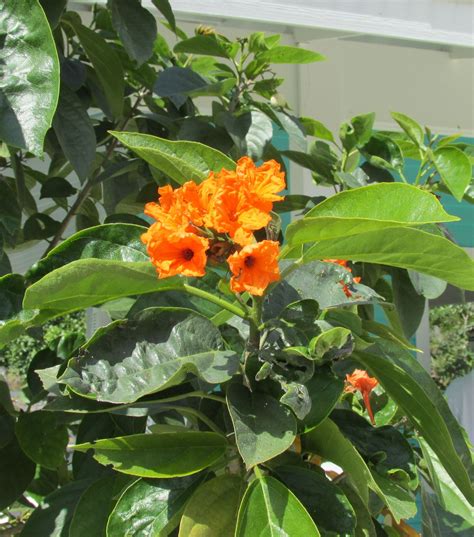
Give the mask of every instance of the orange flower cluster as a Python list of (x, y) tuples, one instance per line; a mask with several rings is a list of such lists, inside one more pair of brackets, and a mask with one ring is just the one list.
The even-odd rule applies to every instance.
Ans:
[[(350, 272), (352, 272), (352, 268), (348, 267), (348, 260), (328, 259), (323, 260), (323, 261), (337, 264), (343, 267)], [(343, 282), (340, 282), (343, 287), (343, 290), (346, 296), (349, 298), (353, 295), (348, 285)], [(354, 277), (353, 280), (354, 283), (360, 283), (361, 279), (361, 277)]]
[(378, 380), (369, 376), (365, 370), (355, 369), (351, 375), (346, 375), (346, 380), (347, 384), (344, 391), (347, 393), (351, 393), (358, 391), (361, 393), (367, 410), (372, 423), (375, 425), (375, 421), (372, 409), (370, 403), (370, 395), (372, 391), (378, 384)]
[(177, 189), (167, 186), (158, 189), (159, 201), (146, 204), (144, 213), (156, 220), (142, 236), (142, 240), (147, 246), (147, 251), (161, 279), (179, 274), (186, 276), (202, 277), (208, 261), (221, 262), (227, 259), (232, 275), (230, 285), (234, 292), (247, 291), (254, 295), (262, 295), (269, 283), (279, 279), (278, 259), (279, 247), (278, 242), (266, 240), (255, 243), (254, 232), (264, 227), (270, 222), (273, 203), (284, 198), (277, 194), (285, 188), (284, 174), (276, 161), (270, 160), (257, 167), (249, 157), (242, 157), (233, 171), (224, 169), (217, 174), (212, 173), (200, 185), (190, 180)]

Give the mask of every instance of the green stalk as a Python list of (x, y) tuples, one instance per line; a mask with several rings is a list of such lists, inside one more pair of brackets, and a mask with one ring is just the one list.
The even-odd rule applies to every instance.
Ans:
[(183, 284), (183, 290), (190, 294), (206, 300), (217, 305), (242, 318), (244, 319), (248, 318), (246, 312), (241, 308), (235, 304), (229, 302), (203, 290), (192, 286), (187, 284)]

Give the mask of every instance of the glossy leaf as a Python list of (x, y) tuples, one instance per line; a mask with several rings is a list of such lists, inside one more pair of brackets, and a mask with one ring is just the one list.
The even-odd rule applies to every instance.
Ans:
[(399, 125), (411, 140), (419, 147), (423, 145), (424, 137), (424, 133), (422, 127), (414, 120), (408, 116), (397, 112), (392, 112), (391, 115), (392, 117)]
[(321, 531), (326, 532), (333, 532), (338, 535), (350, 535), (355, 528), (356, 518), (353, 508), (343, 492), (340, 488), (327, 479), (324, 473), (297, 466), (281, 466), (276, 468), (275, 472), (279, 479), (293, 492), (309, 513)]
[(386, 476), (382, 476), (376, 472), (372, 471), (372, 475), (379, 488), (383, 493), (387, 506), (397, 521), (404, 519), (409, 519), (415, 516), (417, 512), (417, 507), (413, 493), (409, 492), (394, 480)]
[(205, 88), (210, 84), (197, 73), (191, 69), (176, 66), (172, 66), (165, 69), (159, 73), (154, 86), (154, 92), (161, 97), (168, 97), (178, 109), (186, 102), (188, 93)]
[(469, 501), (474, 502), (474, 494), (469, 477), (474, 475), (471, 456), (460, 428), (441, 393), (429, 375), (410, 353), (392, 343), (384, 341), (378, 343), (376, 348), (377, 354), (366, 352), (358, 352), (355, 356), (357, 360), (377, 378), (387, 392), (404, 411), (439, 458), (448, 473)]
[(381, 133), (375, 133), (361, 150), (364, 155), (371, 164), (377, 167), (393, 170), (401, 170), (404, 164), (403, 155), (400, 148), (394, 138)]
[[(95, 159), (96, 151), (96, 138), (93, 126), (90, 118), (80, 99), (66, 84), (62, 84), (57, 110), (53, 120), (53, 127), (59, 143), (66, 157), (69, 161), (76, 172), (80, 180), (83, 181), (88, 177)], [(72, 124), (75, 128), (70, 128)]]
[(155, 18), (147, 9), (143, 8), (138, 0), (110, 0), (109, 4), (111, 11), (112, 23), (120, 38), (128, 55), (140, 65), (150, 58), (153, 52), (153, 47), (157, 32), (157, 28)]
[(129, 262), (148, 261), (148, 256), (140, 237), (147, 229), (143, 227), (127, 224), (111, 224), (89, 228), (74, 234), (48, 253), (48, 255), (33, 265), (26, 275), (27, 280), (34, 281), (39, 279), (46, 274), (78, 259), (108, 259)]
[(290, 246), (306, 242), (350, 236), (370, 231), (393, 227), (408, 226), (418, 226), (431, 223), (458, 221), (458, 217), (447, 214), (440, 203), (433, 194), (409, 185), (398, 183), (383, 183), (341, 192), (327, 199), (310, 210), (303, 219), (288, 225), (286, 238)]
[(35, 474), (35, 465), (23, 452), (16, 438), (13, 436), (10, 442), (0, 449), (0, 509), (4, 509), (20, 497), (33, 479)]
[(58, 382), (65, 384), (78, 395), (104, 402), (123, 403), (130, 403), (146, 395), (180, 384), (190, 372), (210, 384), (219, 384), (228, 380), (238, 371), (240, 363), (238, 354), (230, 350), (223, 350), (224, 345), (218, 329), (208, 320), (196, 315), (188, 316), (188, 312), (172, 315), (166, 311), (136, 321), (115, 323), (97, 332), (84, 347), (78, 358), (72, 359)]
[(166, 535), (178, 525), (180, 516), (186, 504), (197, 488), (202, 483), (203, 475), (171, 479), (138, 479), (125, 489), (110, 516), (107, 525), (107, 537), (122, 535), (129, 537), (147, 537), (153, 535)]
[(300, 121), (304, 128), (308, 136), (312, 136), (326, 140), (330, 141), (334, 141), (334, 138), (330, 130), (321, 122), (311, 118), (307, 117), (301, 117)]
[(97, 33), (82, 25), (73, 17), (68, 20), (77, 35), (84, 50), (94, 68), (105, 95), (111, 111), (114, 117), (118, 117), (122, 116), (124, 89), (124, 74), (122, 65), (118, 56), (114, 49)]
[(380, 230), (372, 231), (349, 237), (322, 241), (311, 247), (304, 253), (304, 259), (308, 261), (316, 259), (345, 259), (390, 265), (396, 267), (412, 269), (444, 280), (456, 286), (470, 290), (474, 290), (474, 263), (465, 251), (445, 238), (412, 228), (391, 228)]
[(105, 532), (109, 515), (114, 507), (120, 494), (123, 489), (129, 482), (131, 478), (122, 474), (114, 474), (105, 477), (96, 481), (82, 494), (76, 507), (69, 528), (69, 537), (100, 536), (105, 536)]
[(429, 299), (433, 299), (437, 298), (443, 294), (446, 289), (447, 285), (445, 281), (410, 270), (408, 270), (408, 275), (412, 284), (415, 289), (417, 293)]
[(192, 37), (178, 42), (173, 49), (175, 53), (181, 53), (202, 55), (229, 58), (229, 55), (225, 47), (221, 45), (216, 37), (212, 35), (196, 35)]
[(216, 536), (223, 537), (234, 537), (238, 511), (245, 484), (239, 476), (226, 474), (215, 478), (201, 485), (186, 506), (180, 524), (179, 537), (212, 537)]
[(75, 508), (82, 494), (91, 484), (91, 480), (80, 480), (71, 482), (66, 484), (46, 497), (34, 511), (28, 519), (22, 531), (22, 536), (27, 537), (37, 537), (41, 536), (56, 537), (69, 537), (69, 529)]
[(68, 441), (68, 432), (66, 426), (57, 422), (56, 418), (53, 414), (46, 412), (38, 411), (36, 412), (20, 414), (16, 427), (16, 433), (19, 444), (27, 456), (37, 464), (52, 470), (56, 469), (65, 461), (65, 452)]
[(147, 162), (181, 184), (189, 180), (200, 182), (209, 176), (210, 171), (218, 172), (224, 168), (231, 170), (235, 170), (235, 163), (221, 152), (197, 142), (177, 141), (171, 141), (148, 135), (136, 133), (127, 133), (111, 132), (123, 144)]
[(225, 116), (224, 122), (226, 129), (241, 153), (248, 155), (257, 160), (262, 157), (265, 146), (271, 139), (273, 135), (273, 128), (271, 120), (265, 114), (258, 110), (252, 110), (237, 117), (235, 117), (230, 113)]
[(455, 147), (443, 147), (434, 151), (434, 164), (442, 180), (446, 185), (457, 201), (461, 201), (465, 191), (471, 182), (472, 166), (467, 155), (459, 149)]
[(47, 19), (37, 0), (25, 0), (21, 2), (14, 0), (4, 0), (0, 14), (0, 31), (2, 38), (0, 49), (0, 62), (2, 66), (2, 80), (0, 84), (0, 139), (12, 146), (24, 149), (38, 155), (43, 154), (43, 142), (47, 131), (51, 125), (59, 94), (59, 63), (56, 48)]
[(284, 405), (269, 395), (251, 391), (239, 384), (231, 384), (227, 391), (227, 403), (234, 427), (237, 446), (245, 464), (249, 468), (273, 458), (286, 450), (294, 442), (296, 431), (296, 422), (289, 408)]
[(276, 64), (302, 64), (311, 63), (319, 61), (322, 61), (326, 58), (322, 55), (313, 51), (297, 47), (282, 45), (277, 45), (262, 53), (258, 54), (258, 61)]
[(238, 517), (235, 537), (247, 537), (255, 535), (261, 537), (281, 537), (292, 536), (319, 537), (320, 533), (308, 513), (298, 499), (281, 483), (273, 477), (263, 477), (253, 481), (247, 489), (241, 504)]
[(75, 194), (76, 190), (67, 180), (61, 177), (51, 177), (44, 182), (41, 187), (40, 199), (47, 198), (63, 198), (71, 196)]
[(304, 432), (308, 432), (316, 427), (325, 420), (337, 403), (343, 391), (344, 385), (343, 381), (334, 375), (328, 367), (317, 368), (313, 378), (305, 384), (311, 399), (311, 409), (307, 416), (302, 420), (301, 419)]
[(425, 308), (426, 301), (424, 297), (417, 293), (411, 282), (406, 270), (396, 269), (391, 269), (392, 282), (393, 300), (405, 337), (410, 338), (415, 334), (420, 324)]
[(169, 0), (152, 0), (153, 3), (165, 18), (173, 31), (176, 31), (176, 24), (175, 17), (170, 4)]
[(166, 478), (190, 475), (196, 473), (212, 464), (224, 455), (226, 447), (226, 439), (214, 433), (210, 432), (188, 432), (184, 433), (141, 434), (98, 440), (94, 442), (76, 445), (73, 449), (85, 452), (90, 449), (94, 449), (94, 458), (102, 465), (112, 465), (114, 469), (120, 472), (141, 477)]
[(2, 228), (10, 235), (15, 233), (21, 226), (21, 213), (22, 211), (19, 205), (14, 192), (3, 178), (0, 178), (0, 232), (1, 234)]
[(436, 490), (437, 497), (444, 509), (452, 513), (461, 517), (474, 527), (474, 515), (472, 507), (447, 473), (436, 454), (422, 438), (418, 436), (418, 441), (422, 450), (423, 455), (435, 492)]

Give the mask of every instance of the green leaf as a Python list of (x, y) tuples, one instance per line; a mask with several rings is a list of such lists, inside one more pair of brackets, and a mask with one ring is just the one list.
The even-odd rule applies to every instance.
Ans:
[(304, 449), (312, 452), (340, 466), (352, 479), (359, 495), (366, 505), (368, 503), (369, 495), (369, 487), (374, 490), (377, 490), (377, 486), (365, 462), (353, 445), (342, 433), (334, 422), (328, 418), (310, 432), (301, 437)]
[(318, 361), (322, 360), (324, 356), (332, 350), (336, 348), (336, 351), (345, 347), (351, 335), (351, 331), (346, 328), (340, 327), (333, 327), (314, 337), (310, 342), (309, 348), (310, 354), (310, 358)]
[(4, 179), (0, 177), (0, 235), (3, 227), (9, 235), (13, 235), (21, 226), (21, 216), (22, 210), (19, 205), (14, 191), (10, 187)]
[(59, 230), (61, 223), (58, 221), (43, 213), (34, 213), (26, 221), (24, 225), (23, 233), (25, 241), (34, 240), (42, 240), (54, 235)]
[(317, 368), (313, 378), (305, 384), (310, 395), (312, 403), (310, 411), (305, 418), (301, 420), (304, 432), (309, 432), (325, 420), (339, 400), (344, 388), (344, 382), (333, 374), (329, 367)]
[(182, 53), (221, 57), (225, 58), (229, 58), (229, 55), (227, 51), (219, 42), (215, 36), (211, 35), (208, 36), (204, 35), (197, 35), (177, 43), (173, 49), (175, 53)]
[(65, 179), (61, 177), (50, 177), (41, 185), (40, 199), (47, 198), (65, 198), (71, 196), (75, 194), (77, 190)]
[(446, 289), (447, 285), (445, 281), (410, 270), (408, 270), (408, 275), (413, 286), (417, 293), (429, 299), (433, 299), (437, 298), (443, 294)]
[(468, 156), (459, 149), (455, 147), (443, 147), (434, 151), (433, 160), (436, 168), (441, 178), (457, 201), (461, 201), (465, 191), (471, 181), (472, 167), (470, 162)]
[(116, 504), (118, 496), (123, 489), (129, 482), (131, 478), (117, 473), (105, 477), (96, 481), (82, 494), (76, 507), (69, 528), (69, 537), (100, 536), (105, 536), (105, 532), (109, 515)]
[(420, 324), (425, 308), (426, 299), (418, 293), (413, 286), (410, 278), (405, 270), (393, 269), (391, 271), (392, 280), (393, 300), (405, 337), (409, 339), (415, 334)]
[(340, 137), (343, 145), (347, 152), (349, 152), (356, 147), (360, 147), (366, 144), (371, 137), (375, 116), (374, 112), (369, 114), (359, 115), (352, 118), (350, 123), (342, 123), (340, 130)]
[(186, 504), (203, 480), (203, 475), (172, 479), (138, 479), (125, 489), (112, 512), (107, 523), (107, 537), (115, 537), (121, 535), (129, 537), (147, 537), (153, 535), (167, 535), (178, 525), (180, 516)]
[(433, 487), (442, 506), (446, 510), (461, 517), (474, 527), (474, 514), (471, 506), (444, 468), (435, 452), (429, 446), (422, 437), (418, 437), (418, 441), (422, 450), (425, 463), (426, 463)]
[(68, 483), (47, 496), (33, 512), (27, 521), (22, 531), (22, 537), (37, 537), (41, 536), (56, 537), (69, 537), (69, 529), (76, 505), (84, 491), (91, 485), (91, 480), (81, 480)]
[(262, 477), (254, 480), (247, 489), (241, 504), (238, 516), (235, 537), (248, 537), (252, 536), (267, 537), (303, 536), (310, 537), (319, 537), (320, 533), (306, 510), (294, 494), (281, 483), (273, 477)]
[(413, 494), (405, 489), (389, 477), (383, 476), (372, 470), (372, 475), (379, 488), (383, 493), (387, 506), (394, 517), (398, 521), (402, 519), (409, 519), (415, 516), (417, 512), (417, 506)]
[(13, 317), (21, 310), (21, 304), (24, 293), (25, 287), (23, 276), (16, 274), (8, 274), (0, 278), (0, 323)]
[(180, 524), (179, 537), (234, 537), (238, 511), (245, 484), (239, 476), (226, 474), (215, 478), (201, 485), (186, 506)]
[(304, 254), (304, 261), (310, 261), (316, 259), (344, 259), (389, 265), (401, 268), (412, 269), (444, 280), (453, 285), (470, 290), (474, 290), (474, 263), (464, 250), (443, 237), (412, 228), (389, 228), (362, 233), (358, 235), (322, 241), (310, 247)]
[(83, 230), (73, 235), (49, 252), (47, 256), (34, 264), (26, 274), (26, 279), (30, 281), (36, 281), (48, 273), (78, 259), (108, 259), (127, 262), (148, 261), (148, 256), (140, 237), (147, 229), (143, 227), (129, 224), (107, 224)]
[(391, 112), (392, 117), (398, 124), (412, 141), (419, 147), (423, 147), (424, 137), (424, 133), (422, 128), (416, 121), (409, 117), (403, 114), (395, 112)]
[(225, 126), (230, 136), (238, 148), (241, 154), (246, 154), (257, 160), (261, 158), (266, 144), (272, 139), (273, 133), (273, 128), (272, 123), (266, 114), (258, 110), (252, 110), (236, 117), (231, 114), (226, 114), (224, 121)]
[(74, 449), (85, 452), (90, 449), (94, 449), (94, 458), (102, 465), (112, 465), (114, 469), (120, 472), (141, 477), (166, 478), (190, 475), (196, 473), (212, 464), (224, 455), (226, 447), (226, 439), (212, 432), (193, 432), (182, 433), (141, 434), (98, 440), (94, 442), (73, 446)]
[(20, 497), (33, 479), (35, 474), (35, 464), (23, 453), (17, 440), (14, 435), (10, 442), (0, 449), (0, 509), (4, 509)]
[(247, 467), (249, 468), (273, 458), (286, 450), (293, 443), (296, 433), (296, 421), (288, 407), (284, 405), (269, 395), (256, 392), (251, 392), (241, 384), (231, 384), (227, 391), (227, 402), (235, 432), (237, 447)]
[(144, 160), (180, 184), (190, 180), (200, 182), (208, 177), (211, 171), (218, 172), (225, 168), (229, 170), (235, 170), (235, 163), (228, 157), (219, 151), (196, 142), (180, 141), (171, 141), (152, 136), (137, 133), (111, 132), (122, 144), (130, 149)]
[(401, 151), (394, 138), (380, 133), (375, 133), (360, 151), (366, 156), (369, 163), (375, 166), (392, 170), (402, 170), (404, 163), (404, 159)]
[(24, 413), (20, 414), (16, 426), (16, 433), (20, 446), (27, 456), (37, 464), (52, 470), (56, 469), (65, 461), (65, 452), (68, 441), (68, 432), (66, 426), (57, 422), (55, 417), (52, 413), (38, 411), (30, 413)]
[(73, 17), (67, 19), (77, 35), (86, 54), (93, 66), (103, 90), (112, 114), (115, 117), (121, 117), (123, 108), (124, 94), (124, 73), (122, 65), (118, 56), (114, 49), (97, 33), (82, 25)]
[(321, 122), (311, 118), (307, 117), (301, 117), (300, 121), (304, 128), (308, 136), (311, 136), (334, 142), (334, 138), (331, 131)]
[(325, 60), (324, 56), (313, 51), (297, 47), (282, 45), (278, 45), (266, 51), (261, 53), (256, 56), (259, 62), (262, 62), (278, 64), (306, 64)]
[(121, 40), (128, 55), (140, 65), (150, 58), (153, 52), (153, 48), (157, 33), (157, 28), (155, 19), (149, 11), (141, 6), (139, 0), (109, 0), (109, 8), (111, 9), (112, 23)]
[(228, 381), (238, 370), (240, 365), (239, 356), (233, 351), (223, 349), (223, 340), (217, 328), (205, 318), (185, 312), (172, 315), (166, 311), (151, 314), (137, 321), (113, 323), (97, 332), (83, 348), (78, 357), (71, 360), (58, 382), (64, 383), (78, 395), (104, 402), (123, 403), (133, 402), (141, 397), (180, 384), (190, 372), (211, 384), (218, 384)]
[(50, 25), (52, 29), (55, 29), (59, 23), (59, 22), (67, 4), (67, 0), (39, 0), (39, 2), (44, 11)]
[(169, 0), (152, 0), (153, 3), (165, 18), (170, 26), (173, 32), (176, 32), (176, 24), (175, 17), (172, 10)]
[(211, 84), (203, 78), (197, 73), (191, 69), (176, 66), (172, 66), (163, 70), (159, 73), (153, 88), (155, 93), (161, 97), (168, 97), (178, 109), (186, 102), (188, 94), (194, 91), (199, 91)]
[(380, 229), (405, 226), (419, 226), (431, 223), (456, 221), (460, 218), (448, 214), (434, 195), (430, 193), (409, 185), (398, 183), (381, 183), (341, 192), (325, 200), (314, 207), (303, 218), (289, 225), (286, 234), (287, 241), (292, 246), (306, 242), (349, 236)]
[(51, 125), (59, 94), (59, 62), (55, 45), (47, 19), (37, 0), (25, 0), (21, 2), (14, 0), (5, 0), (0, 11), (0, 33), (2, 37), (0, 48), (0, 63), (2, 67), (2, 80), (0, 84), (0, 139), (12, 146), (24, 149), (38, 155), (43, 154), (43, 144), (46, 133)]
[[(53, 121), (53, 128), (62, 150), (76, 172), (81, 182), (87, 178), (90, 172), (96, 156), (96, 138), (93, 126), (90, 118), (80, 99), (66, 84), (62, 84), (58, 105)], [(73, 124), (74, 128), (70, 128)]]
[(387, 392), (404, 411), (439, 458), (445, 469), (468, 500), (474, 503), (474, 494), (469, 477), (474, 474), (470, 452), (459, 426), (441, 393), (429, 375), (408, 351), (386, 341), (380, 341), (376, 348), (377, 354), (366, 352), (358, 352), (353, 356), (377, 378)]
[(303, 467), (295, 466), (280, 466), (274, 471), (278, 477), (295, 495), (311, 516), (321, 531), (339, 535), (351, 535), (356, 525), (356, 516), (350, 503), (341, 489), (326, 478), (324, 472), (320, 473)]

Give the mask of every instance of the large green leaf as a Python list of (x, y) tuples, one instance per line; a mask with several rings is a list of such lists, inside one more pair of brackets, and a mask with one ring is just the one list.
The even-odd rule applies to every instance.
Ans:
[[(80, 99), (66, 84), (62, 84), (57, 110), (53, 122), (53, 127), (59, 143), (66, 157), (69, 161), (76, 172), (81, 182), (88, 177), (95, 159), (96, 143), (96, 138), (93, 126), (90, 118)], [(74, 128), (70, 127), (74, 124)]]
[(234, 537), (238, 511), (245, 484), (239, 476), (226, 474), (215, 478), (199, 487), (185, 508), (180, 524), (179, 537)]
[(425, 297), (417, 293), (406, 270), (396, 269), (391, 269), (392, 282), (393, 300), (404, 334), (407, 338), (411, 338), (416, 332), (420, 324), (425, 308)]
[(85, 452), (90, 449), (94, 449), (94, 457), (100, 464), (113, 466), (116, 471), (142, 477), (167, 478), (184, 476), (196, 473), (212, 464), (225, 454), (226, 447), (226, 439), (219, 435), (211, 432), (190, 432), (183, 433), (141, 434), (99, 440), (74, 446), (74, 449)]
[(225, 48), (217, 39), (214, 35), (196, 35), (192, 37), (179, 42), (175, 46), (173, 50), (177, 53), (182, 53), (221, 57), (225, 58), (229, 58), (229, 54)]
[(2, 325), (2, 321), (5, 321), (15, 316), (21, 309), (21, 304), (25, 289), (24, 277), (19, 274), (8, 274), (0, 278), (0, 326)]
[(351, 535), (356, 525), (356, 516), (350, 503), (341, 489), (327, 479), (324, 473), (297, 466), (283, 466), (276, 468), (275, 472), (280, 480), (293, 492), (310, 514), (320, 530), (330, 534), (345, 535)]
[(161, 13), (166, 19), (171, 29), (175, 32), (176, 30), (176, 24), (175, 17), (170, 4), (169, 0), (152, 0), (153, 3)]
[(252, 536), (267, 537), (283, 537), (292, 536), (319, 537), (320, 533), (310, 516), (296, 496), (281, 483), (273, 477), (262, 477), (254, 480), (247, 489), (241, 504), (238, 517), (235, 537), (248, 537)]
[(231, 384), (227, 391), (227, 403), (234, 427), (237, 446), (247, 467), (251, 467), (268, 460), (282, 453), (293, 443), (296, 433), (296, 421), (288, 407), (284, 405), (269, 395), (256, 392), (251, 392), (241, 384)]
[(131, 478), (122, 474), (114, 473), (96, 481), (83, 493), (75, 509), (69, 528), (69, 537), (100, 536), (105, 536), (105, 532), (109, 515), (116, 504), (118, 496), (123, 489), (129, 482)]
[(166, 97), (170, 99), (178, 109), (187, 101), (187, 93), (204, 88), (210, 84), (197, 73), (191, 69), (176, 66), (172, 66), (165, 69), (159, 73), (154, 85), (154, 92), (161, 97)]
[[(3, 229), (8, 235), (13, 235), (21, 226), (21, 217), (22, 209), (19, 205), (15, 193), (3, 178), (0, 178), (0, 236)], [(1, 238), (0, 243), (2, 243)]]
[(372, 470), (372, 476), (377, 484), (385, 499), (388, 508), (396, 520), (409, 519), (415, 516), (417, 512), (414, 494), (402, 487), (395, 479), (391, 479), (387, 476), (383, 476)]
[(464, 249), (457, 246), (447, 239), (421, 230), (410, 228), (391, 228), (372, 231), (353, 236), (321, 241), (310, 247), (304, 254), (305, 261), (333, 258), (384, 264), (397, 267), (411, 269), (437, 277), (459, 287), (470, 290), (474, 290), (474, 263)]
[(67, 19), (73, 28), (78, 37), (85, 52), (94, 68), (106, 97), (112, 113), (116, 118), (122, 115), (124, 96), (124, 72), (120, 59), (114, 49), (96, 32), (80, 24), (76, 18), (71, 17)]
[(267, 144), (272, 139), (273, 133), (273, 128), (272, 123), (266, 114), (258, 110), (252, 110), (236, 117), (229, 113), (225, 115), (224, 124), (230, 136), (238, 148), (241, 154), (247, 154), (256, 160), (260, 159)]
[(344, 388), (344, 384), (342, 380), (335, 376), (328, 367), (316, 368), (316, 371), (312, 378), (305, 385), (311, 399), (311, 410), (302, 421), (302, 425), (305, 432), (308, 432), (316, 427), (325, 420), (339, 400)]
[(68, 483), (47, 496), (33, 512), (27, 521), (22, 531), (22, 537), (37, 537), (41, 536), (56, 537), (69, 537), (69, 529), (75, 508), (82, 494), (91, 484), (91, 480), (81, 480)]
[(25, 454), (37, 464), (52, 470), (57, 469), (65, 460), (65, 452), (68, 441), (68, 432), (65, 425), (57, 422), (56, 418), (52, 413), (46, 412), (38, 411), (36, 412), (20, 414), (15, 429), (18, 441)]
[(143, 537), (167, 535), (179, 524), (179, 517), (183, 510), (186, 503), (203, 480), (203, 475), (172, 479), (139, 479), (135, 481), (123, 492), (109, 518), (107, 525), (107, 537), (125, 536), (130, 537)]
[(58, 382), (67, 384), (76, 394), (103, 402), (130, 403), (146, 395), (180, 384), (186, 377), (188, 373), (193, 373), (208, 383), (219, 384), (228, 380), (238, 371), (240, 364), (239, 357), (235, 352), (223, 349), (223, 341), (219, 331), (210, 321), (202, 317), (184, 313), (173, 315), (166, 311), (150, 315), (137, 321), (129, 321), (125, 323), (115, 323), (97, 332), (81, 351), (79, 357), (71, 360)]
[(318, 61), (322, 61), (326, 58), (324, 56), (316, 52), (298, 47), (282, 45), (278, 45), (258, 55), (258, 61), (264, 61), (269, 63), (284, 64), (301, 64), (312, 63)]
[(474, 503), (474, 494), (471, 483), (471, 479), (474, 473), (470, 451), (463, 436), (461, 429), (451, 412), (444, 398), (432, 379), (419, 363), (415, 360), (409, 352), (388, 341), (380, 341), (374, 349), (377, 353), (359, 352), (353, 356), (378, 379), (387, 392), (404, 411), (439, 458), (441, 463), (461, 491), (470, 502)]
[(83, 230), (73, 235), (49, 252), (47, 256), (33, 265), (26, 275), (26, 279), (30, 281), (36, 281), (48, 273), (78, 259), (91, 259), (89, 258), (119, 260), (127, 262), (133, 262), (148, 261), (148, 256), (140, 237), (147, 229), (138, 225), (116, 223), (103, 225)]
[(474, 527), (474, 513), (471, 506), (459, 489), (447, 473), (435, 452), (428, 445), (423, 438), (419, 437), (418, 438), (423, 455), (435, 492), (436, 491), (438, 500), (444, 509), (461, 517)]
[(14, 435), (10, 442), (0, 449), (0, 509), (4, 509), (20, 497), (33, 479), (35, 474), (35, 464), (23, 453), (17, 440)]
[(157, 34), (157, 27), (155, 19), (149, 11), (141, 6), (139, 0), (109, 0), (109, 4), (111, 11), (112, 23), (120, 38), (129, 56), (136, 61), (140, 65), (150, 58), (153, 52), (153, 47)]
[(434, 153), (434, 163), (441, 178), (455, 198), (461, 202), (465, 191), (471, 182), (472, 170), (472, 166), (467, 155), (459, 149), (455, 147), (444, 147), (437, 149)]
[(51, 125), (59, 94), (59, 63), (56, 48), (47, 19), (37, 0), (5, 0), (0, 11), (0, 33), (2, 37), (0, 47), (0, 63), (2, 67), (2, 77), (0, 83), (0, 139), (9, 145), (30, 151), (37, 155), (42, 155), (44, 138)]
[(224, 168), (231, 170), (235, 169), (235, 163), (228, 157), (219, 151), (197, 142), (179, 141), (171, 141), (153, 136), (143, 134), (126, 132), (111, 132), (122, 144), (130, 149), (140, 157), (153, 166), (160, 170), (174, 180), (181, 184), (187, 181), (192, 180), (199, 182), (206, 179), (211, 171), (218, 172)]
[(306, 214), (305, 218), (291, 224), (287, 228), (286, 239), (291, 246), (307, 242), (356, 235), (361, 233), (385, 228), (407, 226), (418, 226), (431, 223), (456, 221), (460, 218), (448, 214), (434, 195), (410, 185), (399, 183), (382, 183), (341, 192), (317, 205)]

